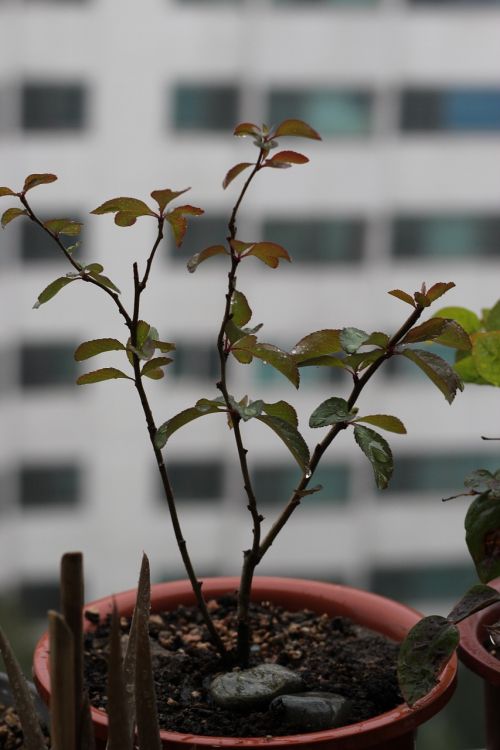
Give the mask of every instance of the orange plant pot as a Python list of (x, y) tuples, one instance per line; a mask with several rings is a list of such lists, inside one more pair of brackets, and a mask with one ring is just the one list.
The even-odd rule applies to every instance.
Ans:
[[(438, 712), (450, 699), (455, 686), (457, 661), (454, 656), (443, 670), (438, 685), (411, 709), (404, 704), (374, 718), (339, 728), (289, 736), (268, 738), (237, 738), (202, 736), (165, 731), (161, 733), (163, 747), (172, 750), (203, 750), (207, 748), (221, 748), (237, 750), (288, 748), (301, 750), (414, 750), (416, 728)], [(325, 613), (331, 616), (345, 616), (394, 640), (401, 641), (409, 630), (421, 617), (418, 612), (396, 602), (374, 594), (348, 587), (309, 580), (257, 576), (254, 580), (252, 599), (261, 601), (269, 600), (290, 610), (308, 609), (321, 614)], [(177, 581), (152, 586), (152, 611), (160, 612), (195, 603), (189, 581)], [(37, 645), (34, 656), (34, 680), (43, 699), (50, 704), (50, 691), (48, 634), (44, 633)], [(235, 577), (206, 578), (203, 582), (204, 597), (214, 598), (237, 590), (239, 579)], [(105, 712), (92, 708), (92, 717), (99, 748), (104, 748), (107, 735), (107, 716)], [(136, 591), (132, 590), (115, 595), (114, 599), (120, 614), (130, 615), (134, 607)], [(104, 616), (111, 612), (112, 601), (110, 596), (87, 605)], [(86, 629), (93, 627), (86, 621)]]

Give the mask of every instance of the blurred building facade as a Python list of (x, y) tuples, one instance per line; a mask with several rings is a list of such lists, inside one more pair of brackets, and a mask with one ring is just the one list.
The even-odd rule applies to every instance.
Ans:
[[(0, 183), (18, 189), (29, 172), (56, 172), (59, 181), (32, 191), (33, 204), (43, 218), (70, 217), (85, 221), (78, 258), (101, 263), (131, 305), (133, 259), (143, 264), (154, 235), (144, 219), (131, 229), (116, 228), (110, 217), (87, 217), (88, 212), (108, 198), (125, 194), (146, 200), (153, 189), (193, 187), (185, 200), (206, 210), (204, 218), (193, 218), (182, 250), (164, 241), (142, 315), (178, 348), (164, 379), (148, 386), (158, 422), (216, 392), (217, 368), (214, 345), (222, 313), (225, 272), (217, 258), (188, 275), (185, 259), (206, 246), (223, 241), (239, 182), (222, 191), (221, 178), (232, 164), (254, 158), (252, 143), (230, 136), (237, 121), (276, 123), (291, 116), (304, 119), (323, 134), (323, 142), (282, 142), (307, 154), (311, 164), (260, 174), (239, 216), (241, 240), (267, 239), (285, 244), (294, 262), (274, 271), (253, 260), (245, 263), (238, 280), (253, 309), (253, 323), (265, 322), (261, 338), (289, 350), (309, 331), (347, 326), (395, 332), (410, 308), (385, 293), (397, 287), (413, 293), (425, 282), (455, 281), (456, 287), (441, 303), (480, 309), (497, 301), (500, 266), (500, 2), (417, 0), (264, 0), (216, 1), (149, 0), (144, 4), (108, 0), (0, 1), (2, 40), (0, 84)], [(72, 548), (85, 551), (88, 598), (134, 586), (142, 549), (150, 554), (155, 579), (183, 576), (139, 403), (128, 380), (76, 388), (73, 381), (84, 369), (73, 362), (73, 350), (82, 340), (127, 334), (108, 298), (76, 283), (36, 311), (31, 306), (48, 282), (70, 270), (27, 220), (17, 219), (0, 235), (1, 330), (0, 587), (13, 586), (32, 613), (55, 593), (59, 555)], [(406, 423), (408, 436), (389, 436), (396, 464), (393, 482), (386, 492), (377, 492), (370, 465), (347, 432), (339, 437), (317, 478), (324, 490), (305, 499), (261, 566), (261, 572), (336, 580), (366, 587), (433, 611), (454, 600), (474, 578), (463, 540), (464, 499), (442, 504), (440, 498), (460, 492), (465, 474), (476, 468), (497, 468), (499, 451), (479, 437), (498, 433), (495, 389), (468, 387), (450, 408), (436, 388), (417, 372), (396, 363), (383, 367), (358, 404), (364, 413), (394, 413)], [(239, 572), (242, 551), (250, 545), (251, 525), (237, 468), (234, 445), (223, 418), (210, 415), (172, 437), (167, 458), (185, 532), (199, 576)], [(307, 425), (309, 413), (325, 398), (349, 394), (349, 381), (324, 367), (305, 372), (299, 392), (267, 365), (231, 366), (233, 395), (295, 402), (310, 446), (319, 438)], [(244, 424), (253, 476), (267, 523), (272, 520), (300, 476), (282, 444), (262, 425)], [(120, 351), (90, 361), (90, 367), (127, 365)]]

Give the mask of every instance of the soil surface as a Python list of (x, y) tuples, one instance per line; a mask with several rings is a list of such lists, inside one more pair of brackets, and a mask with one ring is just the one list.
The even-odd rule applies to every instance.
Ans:
[[(0, 750), (24, 750), (25, 747), (24, 742), (22, 729), (17, 712), (12, 706), (6, 706), (0, 702)], [(48, 734), (43, 727), (47, 747), (51, 746), (48, 738)]]
[[(265, 662), (274, 662), (295, 670), (302, 676), (306, 690), (336, 693), (348, 698), (351, 706), (344, 725), (367, 719), (389, 710), (402, 702), (396, 679), (397, 644), (342, 617), (319, 616), (309, 611), (289, 612), (268, 602), (251, 605), (253, 641), (250, 666)], [(208, 687), (214, 676), (222, 671), (218, 655), (206, 636), (206, 629), (195, 607), (180, 606), (176, 611), (150, 615), (149, 626), (160, 724), (162, 728), (177, 732), (217, 736), (245, 737), (278, 736), (308, 731), (307, 727), (290, 729), (280, 724), (279, 719), (267, 711), (235, 712), (219, 708), (211, 702)], [(103, 621), (85, 636), (85, 676), (91, 704), (106, 710), (106, 682), (109, 624)], [(221, 635), (229, 647), (235, 640), (235, 597), (226, 596), (209, 602), (209, 608)], [(121, 618), (122, 641), (125, 648), (130, 623), (129, 618)]]

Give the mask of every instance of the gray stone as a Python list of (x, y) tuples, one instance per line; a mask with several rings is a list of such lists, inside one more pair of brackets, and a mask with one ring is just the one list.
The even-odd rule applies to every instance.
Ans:
[(270, 706), (271, 711), (279, 715), (281, 720), (291, 727), (303, 730), (316, 731), (332, 728), (345, 721), (349, 708), (349, 701), (341, 695), (325, 692), (310, 691), (291, 695), (283, 694), (273, 700)]
[(211, 682), (210, 693), (215, 703), (221, 707), (229, 709), (242, 710), (266, 706), (275, 698), (284, 693), (292, 693), (302, 690), (304, 686), (301, 678), (297, 673), (277, 664), (263, 664), (253, 668), (220, 674)]

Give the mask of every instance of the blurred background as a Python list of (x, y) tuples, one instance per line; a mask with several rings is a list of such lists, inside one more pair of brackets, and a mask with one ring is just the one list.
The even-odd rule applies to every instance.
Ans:
[[(282, 141), (310, 156), (310, 165), (260, 174), (240, 213), (239, 236), (243, 241), (270, 240), (284, 244), (294, 261), (274, 271), (255, 260), (244, 263), (237, 282), (253, 308), (253, 324), (265, 322), (261, 339), (287, 349), (312, 330), (348, 326), (394, 333), (410, 309), (386, 292), (397, 287), (413, 293), (425, 282), (454, 281), (457, 287), (433, 307), (463, 305), (479, 312), (500, 297), (500, 1), (496, 0), (149, 0), (0, 0), (0, 183), (18, 191), (29, 172), (55, 172), (60, 179), (29, 194), (42, 219), (65, 217), (85, 221), (77, 259), (102, 263), (130, 306), (133, 292), (132, 261), (144, 262), (154, 237), (146, 219), (127, 230), (115, 227), (110, 216), (88, 218), (88, 212), (107, 199), (123, 194), (147, 200), (152, 189), (193, 187), (183, 199), (206, 210), (204, 217), (193, 219), (181, 250), (168, 237), (162, 245), (142, 315), (178, 348), (164, 379), (149, 386), (158, 424), (202, 397), (216, 396), (217, 364), (214, 345), (222, 313), (225, 271), (218, 258), (203, 264), (193, 277), (186, 272), (186, 258), (209, 245), (222, 242), (242, 178), (223, 192), (222, 177), (232, 164), (256, 158), (251, 141), (232, 138), (233, 126), (241, 121), (274, 124), (291, 117), (306, 120), (323, 135), (323, 142)], [(0, 233), (0, 435), (0, 617), (28, 656), (47, 609), (58, 605), (58, 560), (64, 551), (81, 548), (85, 556), (87, 600), (135, 586), (142, 549), (150, 556), (155, 581), (183, 577), (139, 403), (125, 380), (77, 388), (73, 381), (83, 370), (72, 358), (80, 341), (109, 335), (125, 340), (127, 334), (108, 297), (77, 283), (37, 310), (31, 309), (43, 287), (70, 269), (32, 224), (19, 218)], [(359, 403), (364, 413), (393, 413), (405, 421), (408, 436), (389, 436), (397, 467), (389, 490), (377, 492), (370, 466), (348, 432), (340, 436), (317, 475), (324, 491), (306, 498), (262, 564), (259, 572), (339, 581), (397, 598), (427, 613), (445, 613), (476, 578), (462, 539), (466, 498), (442, 504), (440, 498), (459, 493), (468, 471), (500, 466), (497, 444), (481, 442), (480, 435), (497, 436), (499, 391), (469, 385), (452, 406), (419, 371), (394, 360), (379, 372)], [(232, 443), (223, 418), (208, 416), (173, 437), (167, 457), (185, 534), (200, 576), (237, 572), (251, 533)], [(320, 368), (304, 371), (300, 391), (265, 364), (232, 367), (233, 395), (295, 402), (310, 445), (319, 437), (306, 427), (309, 413), (325, 398), (349, 394), (349, 380), (339, 372)], [(283, 445), (261, 425), (244, 424), (252, 472), (266, 521), (270, 523), (299, 476)], [(468, 748), (481, 744), (480, 687), (465, 677), (454, 704), (422, 730), (419, 749)], [(87, 369), (124, 363), (119, 351), (92, 361)], [(15, 204), (3, 197), (2, 209)]]

